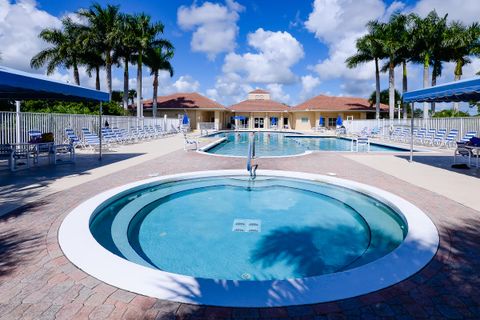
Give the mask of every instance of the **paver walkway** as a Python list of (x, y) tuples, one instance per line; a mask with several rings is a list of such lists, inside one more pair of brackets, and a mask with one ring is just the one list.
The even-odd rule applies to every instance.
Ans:
[[(133, 181), (147, 178), (153, 172), (161, 175), (189, 171), (244, 168), (244, 160), (209, 156), (191, 152), (176, 151), (146, 162), (47, 196), (35, 206), (24, 207), (0, 218), (0, 319), (259, 319), (342, 319), (346, 318), (371, 319), (391, 318), (406, 319), (422, 318), (439, 319), (480, 319), (480, 213), (449, 199), (337, 154), (316, 153), (302, 157), (278, 159), (259, 159), (261, 169), (291, 170), (323, 174), (334, 171), (339, 176), (375, 186), (394, 193), (412, 202), (426, 212), (437, 226), (440, 236), (440, 248), (432, 262), (414, 276), (398, 284), (371, 294), (330, 303), (292, 307), (274, 308), (225, 308), (198, 306), (164, 301), (131, 293), (105, 284), (79, 270), (64, 257), (57, 241), (57, 231), (64, 217), (82, 201), (102, 191)], [(479, 193), (472, 191), (472, 198)]]

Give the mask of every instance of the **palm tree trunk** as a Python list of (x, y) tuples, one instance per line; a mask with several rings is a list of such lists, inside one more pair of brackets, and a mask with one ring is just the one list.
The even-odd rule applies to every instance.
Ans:
[(157, 101), (158, 83), (158, 70), (155, 70), (154, 74), (153, 89), (153, 103), (152, 107), (153, 117), (156, 118), (157, 114)]
[[(426, 88), (428, 87), (429, 79), (429, 55), (426, 55), (425, 59), (424, 60), (423, 81), (423, 87)], [(423, 107), (423, 118), (426, 119), (429, 117), (429, 104), (426, 102), (424, 102)]]
[[(456, 81), (460, 80), (463, 73), (462, 71), (463, 65), (463, 61), (462, 59), (458, 59), (456, 64), (455, 71), (454, 70), (455, 74), (454, 81)], [(453, 105), (453, 109), (456, 114), (459, 110), (459, 104), (458, 102), (454, 102)]]
[[(403, 71), (402, 86), (402, 93), (405, 94), (408, 90), (407, 70), (407, 64), (405, 60), (403, 61), (402, 62)], [(403, 118), (406, 119), (407, 117), (407, 105), (402, 105), (403, 109)]]
[(394, 73), (394, 66), (393, 57), (390, 58), (389, 67), (389, 116), (392, 121), (394, 118), (395, 98), (395, 94)]
[(110, 50), (107, 50), (106, 53), (105, 66), (106, 64), (106, 75), (107, 85), (107, 89), (109, 93), (109, 100), (111, 100), (112, 92), (112, 67), (111, 54)]
[(375, 58), (375, 67), (376, 87), (376, 101), (375, 105), (376, 111), (376, 119), (380, 119), (380, 78), (378, 62), (378, 58)]
[(98, 66), (95, 67), (96, 75), (96, 90), (100, 90), (100, 67)]
[(122, 101), (123, 99), (123, 104), (124, 110), (128, 110), (128, 106), (129, 86), (129, 71), (128, 60), (129, 60), (126, 56), (125, 60), (124, 73), (124, 83), (123, 96)]
[(143, 115), (142, 94), (142, 54), (143, 53), (139, 52), (137, 63), (137, 81), (136, 85), (137, 89), (137, 117), (142, 119)]
[(74, 63), (73, 67), (74, 77), (74, 81), (76, 85), (80, 85), (79, 72), (78, 67), (76, 63)]

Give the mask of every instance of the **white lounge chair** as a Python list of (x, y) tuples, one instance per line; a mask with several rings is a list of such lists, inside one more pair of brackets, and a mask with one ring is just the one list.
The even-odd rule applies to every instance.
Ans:
[(198, 141), (194, 139), (188, 138), (186, 132), (183, 132), (184, 138), (184, 149), (185, 151), (189, 150), (189, 146), (193, 146), (196, 148), (192, 150), (197, 150), (198, 148), (199, 143)]

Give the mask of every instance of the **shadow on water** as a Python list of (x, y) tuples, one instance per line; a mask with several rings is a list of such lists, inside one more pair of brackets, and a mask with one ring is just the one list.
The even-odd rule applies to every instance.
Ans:
[[(478, 304), (480, 300), (480, 279), (477, 275), (480, 265), (480, 221), (477, 217), (473, 219), (458, 219), (439, 229), (441, 245), (436, 255), (422, 270), (400, 283), (371, 294), (327, 303), (316, 304), (314, 308), (309, 309), (312, 314), (324, 315), (333, 312), (345, 317), (362, 317), (372, 318), (402, 316), (412, 316), (412, 312), (416, 313), (415, 317), (445, 318), (447, 311), (451, 317), (466, 315), (471, 318), (478, 318), (480, 311)], [(169, 292), (171, 297), (182, 296), (187, 296), (192, 303), (204, 304), (223, 292), (236, 291), (241, 293), (235, 297), (238, 302), (249, 298), (243, 297), (239, 288), (250, 283), (246, 281), (226, 281), (201, 279), (193, 284), (186, 284), (177, 282), (172, 278), (169, 285), (161, 288)], [(265, 295), (256, 297), (257, 301), (266, 305), (272, 305), (308, 293), (309, 288), (305, 287), (303, 279), (297, 279), (290, 282), (290, 286), (280, 286), (270, 285)], [(175, 315), (179, 316), (189, 316), (204, 317), (209, 308), (204, 306), (184, 304), (185, 308), (179, 308)], [(228, 308), (223, 315), (219, 315), (214, 319), (231, 319), (237, 313), (248, 312), (243, 308)], [(248, 308), (249, 314), (260, 314), (264, 308)], [(410, 244), (417, 247), (421, 250), (432, 250), (419, 242)], [(297, 254), (300, 258), (294, 261), (309, 261), (303, 254)], [(272, 308), (272, 312), (279, 310), (285, 308)], [(164, 302), (160, 300), (156, 303), (161, 306)], [(275, 258), (268, 254), (270, 260)]]

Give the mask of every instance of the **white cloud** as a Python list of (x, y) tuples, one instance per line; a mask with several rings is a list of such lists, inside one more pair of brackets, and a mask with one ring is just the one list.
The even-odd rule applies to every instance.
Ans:
[(302, 90), (301, 88), (300, 98), (301, 100), (305, 100), (310, 98), (316, 95), (314, 90), (318, 87), (321, 82), (319, 78), (311, 75), (301, 76), (301, 82)]
[(225, 56), (224, 63), (222, 67), (222, 74), (216, 78), (215, 87), (207, 90), (207, 95), (212, 98), (218, 100), (225, 104), (230, 104), (238, 102), (245, 99), (248, 92), (252, 90), (252, 84), (260, 84), (271, 90), (272, 98), (285, 102), (290, 101), (290, 96), (284, 92), (282, 85), (296, 83), (298, 79), (291, 69), (304, 55), (303, 47), (290, 33), (279, 31), (275, 32), (269, 31), (259, 28), (255, 32), (248, 34), (247, 39), (249, 46), (255, 51), (242, 54), (230, 53)]
[(217, 77), (214, 88), (211, 88), (206, 91), (207, 96), (222, 103), (226, 105), (230, 105), (238, 102), (247, 98), (247, 93), (253, 90), (253, 87), (245, 81), (242, 77), (235, 73), (226, 73), (228, 74), (223, 74)]
[(180, 76), (172, 85), (173, 89), (174, 87), (177, 92), (194, 92), (199, 90), (200, 84), (199, 82), (188, 75), (184, 75), (186, 76)]
[(272, 99), (279, 102), (287, 104), (291, 102), (291, 98), (289, 94), (285, 93), (283, 89), (283, 85), (278, 83), (271, 83), (273, 84), (268, 84), (266, 87), (268, 92), (270, 92), (271, 98)]
[[(406, 2), (394, 1), (387, 7), (382, 0), (367, 0), (363, 1), (347, 0), (315, 0), (312, 11), (305, 23), (305, 28), (328, 47), (328, 57), (308, 69), (315, 71), (320, 80), (338, 80), (340, 84), (341, 94), (367, 96), (375, 89), (374, 66), (373, 62), (362, 65), (354, 69), (347, 69), (344, 60), (356, 52), (355, 41), (366, 32), (365, 24), (371, 20), (378, 19), (382, 21), (387, 21), (391, 14), (397, 11), (416, 12), (423, 17), (435, 8), (439, 16), (448, 13), (449, 20), (460, 20), (467, 24), (477, 21), (480, 14), (480, 7), (477, 0), (420, 0), (414, 5), (407, 7)], [(422, 73), (421, 66), (410, 64), (408, 66), (410, 90), (422, 88)], [(453, 64), (445, 63), (442, 77), (438, 79), (437, 84), (453, 80)], [(464, 77), (473, 76), (480, 68), (480, 60), (473, 58), (473, 63), (464, 67)], [(401, 91), (401, 68), (397, 68), (395, 74), (396, 89)], [(388, 88), (387, 74), (381, 74), (381, 89)]]
[(327, 45), (329, 56), (309, 68), (316, 72), (320, 80), (335, 79), (340, 79), (345, 82), (341, 88), (346, 91), (346, 95), (353, 95), (362, 92), (366, 92), (366, 88), (351, 90), (355, 88), (348, 81), (356, 80), (357, 86), (368, 85), (368, 80), (374, 79), (374, 66), (373, 62), (362, 65), (354, 69), (348, 69), (344, 61), (356, 52), (355, 41), (366, 32), (366, 24), (371, 20), (378, 19), (383, 20), (394, 11), (403, 7), (403, 3), (394, 1), (388, 9), (382, 0), (377, 0), (353, 1), (355, 0), (314, 0), (313, 9), (305, 23), (306, 29), (311, 32), (322, 42)]
[(239, 12), (243, 11), (244, 7), (232, 0), (227, 0), (225, 5), (210, 2), (206, 2), (199, 6), (194, 2), (190, 7), (184, 6), (179, 7), (177, 13), (178, 25), (184, 30), (194, 30), (191, 42), (191, 47), (193, 51), (206, 53), (209, 59), (213, 60), (220, 53), (233, 51), (236, 45), (236, 37), (238, 33), (238, 28), (236, 23), (239, 18)]
[(242, 55), (241, 54), (231, 53), (225, 57), (225, 62), (222, 69), (226, 73), (236, 73), (246, 77), (247, 81), (258, 83), (291, 83), (297, 81), (296, 77), (291, 70), (291, 67), (299, 61), (304, 55), (303, 47), (290, 33), (278, 31), (279, 32), (266, 31), (259, 27), (255, 32), (248, 35), (248, 44), (258, 52), (254, 53), (249, 52)]
[(35, 1), (21, 0), (13, 4), (6, 0), (0, 0), (0, 38), (2, 59), (1, 63), (10, 67), (26, 71), (32, 71), (30, 68), (30, 61), (33, 56), (40, 51), (46, 48), (47, 44), (37, 37), (43, 28), (60, 27), (61, 25), (60, 19), (44, 11), (38, 9)]
[(431, 10), (435, 9), (440, 16), (442, 16), (448, 13), (448, 20), (459, 20), (465, 23), (469, 24), (474, 22), (478, 22), (480, 15), (480, 8), (478, 0), (447, 0), (449, 1), (441, 0), (419, 0), (415, 5), (412, 10), (422, 16), (427, 15)]
[(371, 20), (381, 17), (385, 10), (385, 4), (380, 0), (365, 0), (361, 1), (351, 0), (314, 0), (313, 9), (305, 23), (305, 27), (319, 39), (328, 43), (332, 43), (352, 33), (361, 33), (365, 28), (366, 23)]

